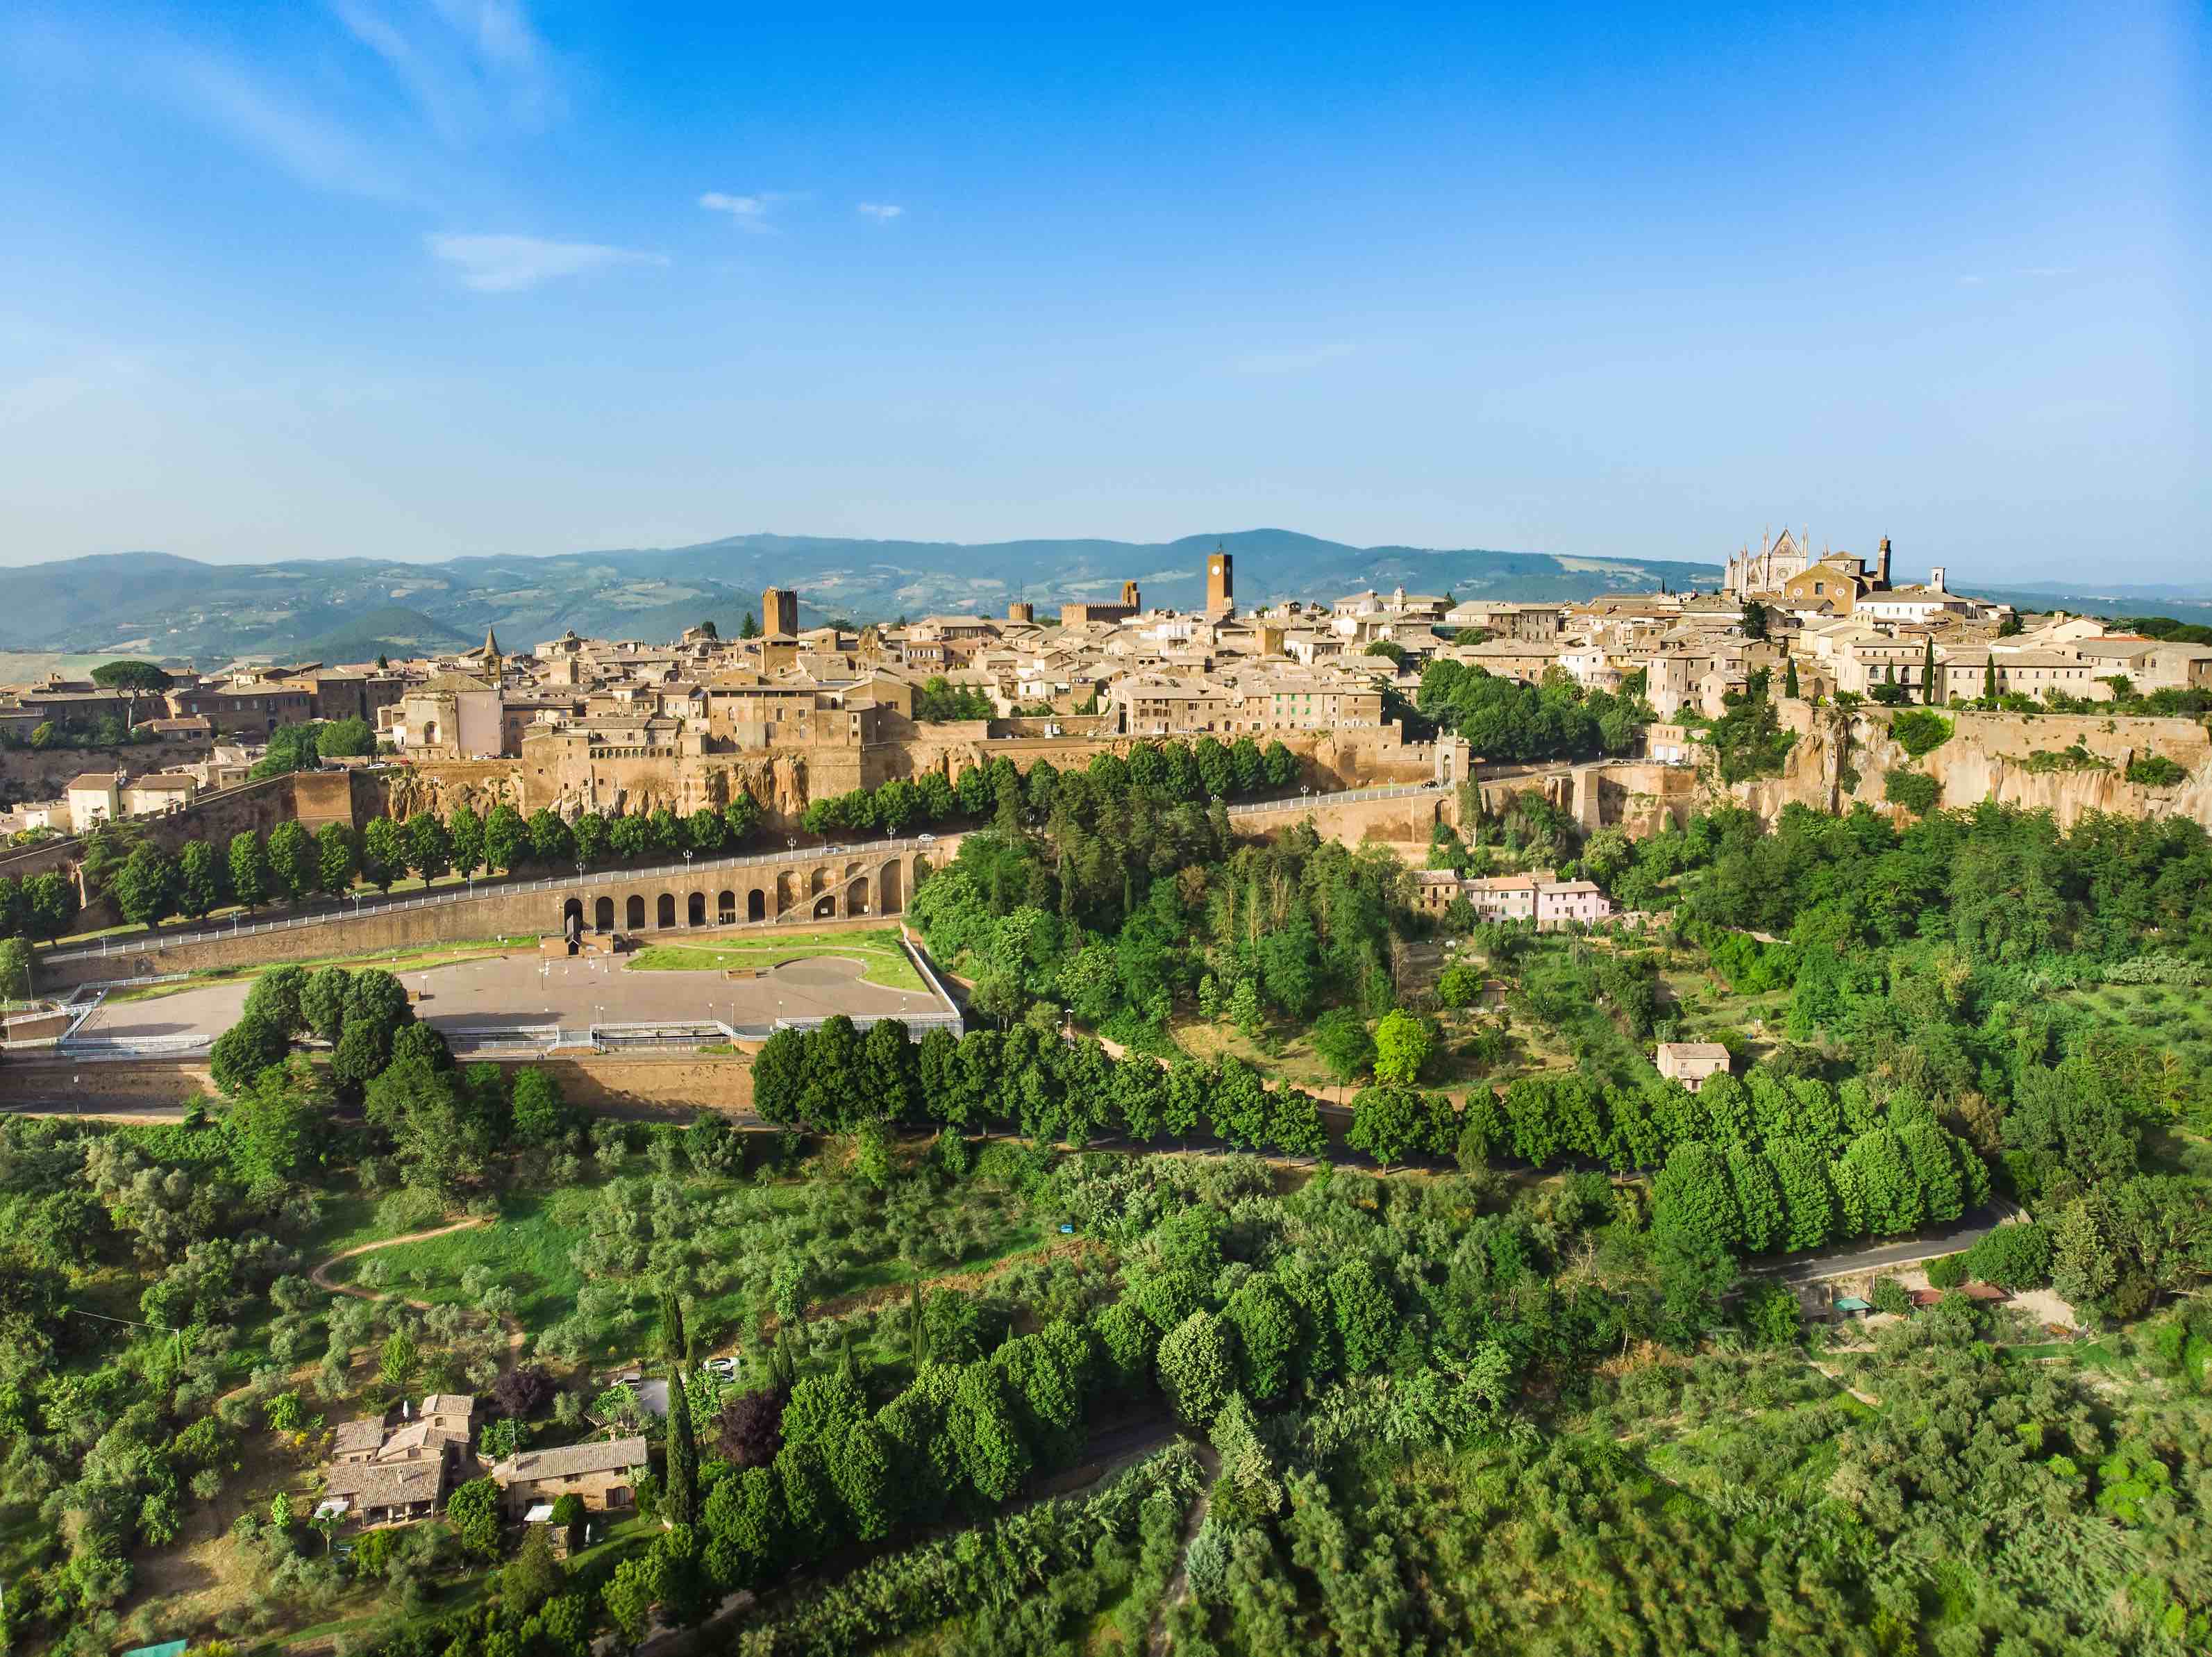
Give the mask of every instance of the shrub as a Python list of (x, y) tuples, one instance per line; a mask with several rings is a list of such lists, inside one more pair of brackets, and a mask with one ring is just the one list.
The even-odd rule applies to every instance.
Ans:
[(1901, 1314), (1911, 1311), (1910, 1294), (1893, 1278), (1885, 1276), (1875, 1281), (1869, 1299), (1876, 1313)]
[(1756, 1284), (1744, 1296), (1741, 1312), (1745, 1327), (1759, 1346), (1780, 1348), (1795, 1344), (1802, 1333), (1802, 1321), (1796, 1294), (1784, 1284), (1768, 1281)]
[(1948, 1290), (1957, 1288), (1966, 1281), (1967, 1276), (1966, 1256), (1962, 1253), (1941, 1257), (1928, 1263), (1926, 1272), (1930, 1286), (1937, 1289)]
[(2051, 1281), (2054, 1239), (2050, 1229), (2038, 1223), (2000, 1225), (1962, 1256), (1964, 1267), (1971, 1276), (2014, 1293), (2047, 1287)]
[(1886, 771), (1884, 778), (1884, 798), (1887, 802), (1899, 805), (1917, 816), (1924, 816), (1935, 807), (1941, 795), (1941, 786), (1936, 778), (1908, 768), (1893, 768)]
[(380, 1200), (376, 1209), (379, 1228), (397, 1234), (425, 1229), (438, 1224), (446, 1217), (446, 1203), (438, 1192), (418, 1187), (407, 1187), (396, 1191)]
[(2161, 789), (2175, 787), (2186, 780), (2189, 774), (2185, 768), (2163, 756), (2151, 755), (2130, 762), (2124, 771), (2125, 780), (2130, 783), (2148, 788)]
[(1953, 722), (1927, 710), (1909, 710), (1896, 714), (1891, 722), (1891, 735), (1911, 757), (1919, 758), (1948, 740), (1953, 734)]

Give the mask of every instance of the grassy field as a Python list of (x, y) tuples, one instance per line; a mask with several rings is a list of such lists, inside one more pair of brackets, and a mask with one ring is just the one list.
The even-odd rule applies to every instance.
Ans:
[(734, 970), (763, 970), (791, 961), (819, 957), (840, 957), (862, 962), (864, 981), (891, 989), (920, 991), (925, 987), (893, 929), (878, 931), (781, 934), (768, 936), (731, 935), (714, 938), (652, 944), (630, 959), (630, 970), (667, 972), (726, 972)]

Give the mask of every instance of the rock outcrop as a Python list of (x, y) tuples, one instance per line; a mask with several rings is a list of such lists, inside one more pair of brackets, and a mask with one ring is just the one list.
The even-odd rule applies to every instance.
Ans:
[[(1937, 782), (1939, 806), (1955, 809), (1991, 800), (2031, 810), (2049, 810), (2063, 828), (2096, 811), (2142, 818), (2185, 817), (2212, 828), (2212, 732), (2196, 719), (1936, 710), (1953, 728), (1950, 737), (1915, 758), (1892, 733), (1893, 721), (1906, 710), (1873, 706), (1846, 710), (1785, 700), (1778, 705), (1784, 725), (1797, 735), (1779, 777), (1723, 786), (1709, 771), (1702, 781), (1709, 801), (1731, 800), (1771, 819), (1792, 802), (1826, 811), (1846, 811), (1858, 802), (1902, 817), (1904, 812), (1884, 799), (1887, 775), (1893, 770), (1917, 771)], [(2131, 764), (2161, 758), (2183, 771), (2183, 779), (2167, 787), (2128, 781)]]

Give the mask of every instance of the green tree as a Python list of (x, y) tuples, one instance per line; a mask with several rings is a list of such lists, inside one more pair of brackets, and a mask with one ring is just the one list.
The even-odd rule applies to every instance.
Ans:
[(210, 844), (202, 838), (187, 842), (179, 854), (176, 904), (179, 911), (192, 920), (201, 920), (222, 902), (222, 869)]
[(995, 1505), (1006, 1500), (1027, 1476), (1031, 1465), (1031, 1451), (1018, 1433), (1002, 1377), (988, 1364), (971, 1363), (962, 1371), (947, 1413), (947, 1427), (966, 1479), (983, 1500)]
[(315, 751), (322, 759), (333, 759), (353, 757), (373, 757), (376, 750), (375, 729), (364, 719), (356, 716), (325, 722), (316, 733)]
[(287, 966), (270, 968), (254, 979), (241, 1010), (243, 1018), (265, 1020), (289, 1039), (307, 1027), (302, 1001), (309, 975), (301, 967)]
[(872, 1420), (864, 1418), (853, 1422), (823, 1448), (824, 1465), (843, 1508), (854, 1537), (864, 1542), (878, 1541), (889, 1534), (896, 1514), (900, 1495), (894, 1486), (893, 1463), (895, 1448), (888, 1434)]
[(173, 911), (176, 906), (179, 880), (176, 864), (150, 843), (141, 843), (130, 855), (111, 880), (110, 892), (125, 919), (135, 924), (152, 926)]
[(1346, 1140), (1351, 1147), (1372, 1157), (1378, 1165), (1387, 1168), (1421, 1146), (1425, 1124), (1425, 1110), (1419, 1091), (1407, 1086), (1380, 1084), (1363, 1090), (1353, 1100), (1353, 1122)]
[(484, 854), (488, 867), (503, 872), (512, 872), (528, 854), (530, 840), (527, 825), (513, 806), (502, 802), (494, 807), (486, 818)]
[(527, 820), (530, 855), (538, 864), (556, 868), (574, 859), (574, 840), (567, 823), (549, 807), (539, 807)]
[(268, 837), (267, 851), (271, 874), (277, 889), (289, 902), (297, 903), (317, 891), (319, 882), (319, 862), (316, 844), (306, 828), (295, 819), (277, 825)]
[(1379, 1083), (1408, 1085), (1416, 1082), (1435, 1050), (1435, 1027), (1426, 1020), (1402, 1009), (1394, 1009), (1382, 1017), (1375, 1034), (1375, 1074)]
[(326, 966), (309, 974), (299, 994), (300, 1017), (306, 1028), (322, 1041), (335, 1043), (342, 1031), (345, 1002), (352, 975), (341, 966)]
[(335, 822), (325, 825), (318, 834), (318, 878), (321, 890), (335, 894), (343, 894), (351, 888), (359, 872), (360, 849), (355, 831), (347, 824)]
[(1219, 1319), (1201, 1308), (1193, 1311), (1161, 1337), (1156, 1362), (1160, 1385), (1180, 1418), (1187, 1424), (1202, 1429), (1210, 1425), (1235, 1386), (1235, 1369)]
[(26, 878), (22, 886), (27, 924), (33, 939), (47, 941), (60, 935), (80, 913), (74, 885), (58, 872), (51, 870)]
[(251, 912), (269, 899), (270, 870), (260, 837), (250, 829), (234, 836), (228, 844), (228, 860), (230, 891), (234, 900)]
[(1364, 1021), (1355, 1010), (1346, 1008), (1335, 1008), (1324, 1012), (1314, 1024), (1310, 1038), (1316, 1053), (1340, 1083), (1349, 1083), (1373, 1064), (1376, 1048)]
[(382, 892), (388, 892), (392, 883), (402, 876), (408, 864), (408, 851), (404, 832), (400, 825), (387, 816), (374, 818), (366, 825), (362, 838), (361, 873), (363, 879)]
[(1300, 1342), (1297, 1311), (1271, 1276), (1262, 1273), (1249, 1277), (1231, 1297), (1224, 1309), (1223, 1319), (1236, 1332), (1238, 1386), (1254, 1404), (1266, 1404), (1284, 1394), (1293, 1377), (1293, 1363)]
[(465, 804), (457, 807), (450, 813), (446, 827), (450, 863), (453, 871), (465, 878), (472, 876), (483, 867), (486, 830), (483, 819), (472, 808)]
[(1372, 1368), (1382, 1361), (1396, 1337), (1396, 1313), (1390, 1292), (1367, 1259), (1355, 1258), (1345, 1261), (1332, 1271), (1328, 1281), (1329, 1303), (1339, 1348), (1346, 1369), (1356, 1374)]
[(311, 1146), (327, 1130), (334, 1103), (316, 1068), (301, 1056), (263, 1069), (236, 1097), (226, 1117), (240, 1143), (237, 1162), (253, 1186), (264, 1188), (286, 1183), (307, 1161)]
[(1732, 1254), (1741, 1246), (1741, 1217), (1725, 1161), (1716, 1147), (1696, 1140), (1676, 1145), (1653, 1183), (1654, 1231), (1686, 1252)]
[(93, 683), (103, 688), (131, 690), (157, 693), (173, 687), (172, 676), (154, 663), (135, 659), (120, 659), (106, 663), (93, 669), (90, 676)]
[(749, 792), (738, 788), (723, 809), (727, 843), (734, 849), (742, 849), (759, 828), (762, 818), (762, 811), (757, 802)]
[(211, 1078), (224, 1093), (235, 1095), (250, 1085), (264, 1069), (279, 1063), (289, 1051), (289, 1042), (283, 1031), (264, 1018), (241, 1018), (212, 1044), (208, 1055)]
[(386, 1388), (395, 1392), (404, 1392), (412, 1379), (419, 1362), (419, 1350), (413, 1338), (403, 1330), (395, 1330), (389, 1334), (379, 1351), (379, 1376)]
[(412, 815), (405, 825), (408, 865), (426, 882), (437, 879), (447, 872), (452, 862), (452, 843), (445, 824), (434, 813), (425, 809)]
[(616, 1568), (601, 1593), (601, 1604), (616, 1632), (633, 1648), (641, 1642), (651, 1627), (653, 1611), (662, 1598), (666, 1569), (665, 1557), (656, 1550), (624, 1558)]
[(520, 1070), (514, 1078), (511, 1105), (513, 1129), (515, 1139), (526, 1145), (552, 1144), (566, 1136), (571, 1125), (572, 1115), (552, 1075), (542, 1068), (532, 1064)]

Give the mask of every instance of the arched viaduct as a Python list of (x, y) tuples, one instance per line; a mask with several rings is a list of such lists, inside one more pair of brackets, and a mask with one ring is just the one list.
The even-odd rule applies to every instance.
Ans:
[(927, 871), (951, 862), (963, 837), (950, 835), (875, 846), (811, 848), (643, 869), (609, 869), (568, 876), (482, 883), (472, 889), (361, 901), (357, 907), (327, 909), (303, 917), (212, 925), (49, 954), (40, 959), (40, 982), (53, 987), (134, 975), (307, 959), (489, 936), (540, 936), (567, 932), (574, 917), (580, 931), (652, 937), (655, 933), (732, 924), (798, 925), (903, 913)]
[(797, 923), (900, 914), (928, 868), (950, 858), (954, 843), (886, 853), (865, 848), (815, 852), (738, 865), (593, 874), (538, 894), (542, 908), (532, 920), (536, 930), (645, 935), (665, 930), (763, 923)]

